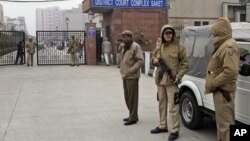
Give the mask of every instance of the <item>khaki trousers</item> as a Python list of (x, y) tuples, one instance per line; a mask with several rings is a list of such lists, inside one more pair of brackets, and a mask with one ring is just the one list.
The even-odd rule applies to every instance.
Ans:
[(139, 92), (138, 87), (139, 79), (123, 79), (124, 96), (125, 98), (126, 105), (129, 111), (129, 120), (132, 121), (137, 121), (138, 119), (138, 98)]
[(157, 86), (159, 98), (159, 107), (160, 123), (159, 128), (164, 129), (168, 129), (167, 118), (168, 110), (169, 112), (169, 118), (171, 129), (171, 133), (179, 132), (180, 130), (180, 126), (179, 109), (179, 104), (174, 105), (174, 93), (179, 89), (175, 86), (169, 86), (159, 85)]
[(221, 92), (222, 91), (215, 91), (213, 94), (214, 103), (215, 109), (216, 122), (217, 130), (217, 140), (220, 141), (230, 141), (230, 125), (236, 124), (235, 123), (235, 92), (231, 93), (230, 92), (231, 101), (229, 102), (226, 101)]
[(78, 65), (78, 61), (77, 54), (76, 52), (71, 52), (71, 57), (72, 65)]
[(27, 53), (27, 65), (29, 65), (33, 66), (33, 59), (34, 53)]

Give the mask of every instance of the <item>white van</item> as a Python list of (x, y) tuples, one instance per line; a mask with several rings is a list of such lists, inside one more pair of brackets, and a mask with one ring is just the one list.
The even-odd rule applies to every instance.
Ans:
[[(211, 40), (211, 32), (212, 26), (208, 26), (192, 27), (185, 27), (182, 33), (181, 42), (186, 48), (187, 53), (189, 60), (189, 69), (188, 73), (184, 76), (180, 85), (180, 110), (181, 118), (184, 124), (187, 128), (194, 129), (200, 128), (203, 122), (204, 116), (209, 116), (215, 118), (215, 112), (212, 94), (204, 95), (205, 85), (205, 78), (208, 62), (210, 57), (213, 50), (213, 46)], [(250, 60), (250, 28), (248, 29), (235, 28), (233, 31), (233, 38), (236, 39), (241, 52), (241, 71), (237, 83), (237, 89), (235, 101), (236, 118), (237, 122), (246, 124), (250, 124)], [(246, 34), (244, 33), (249, 32)]]

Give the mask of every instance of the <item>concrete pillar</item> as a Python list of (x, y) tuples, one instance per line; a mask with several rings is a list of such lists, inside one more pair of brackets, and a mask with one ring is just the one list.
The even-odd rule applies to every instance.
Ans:
[(240, 22), (240, 18), (241, 14), (240, 16), (241, 12), (240, 10), (239, 10), (235, 12), (235, 22)]
[(223, 17), (228, 17), (228, 4), (227, 3), (223, 3), (223, 7), (222, 14)]
[(85, 30), (87, 35), (86, 40), (86, 61), (87, 65), (95, 65), (97, 64), (96, 55), (96, 23), (86, 23), (85, 26), (86, 29)]
[(246, 6), (246, 22), (250, 22), (250, 3), (247, 3)]

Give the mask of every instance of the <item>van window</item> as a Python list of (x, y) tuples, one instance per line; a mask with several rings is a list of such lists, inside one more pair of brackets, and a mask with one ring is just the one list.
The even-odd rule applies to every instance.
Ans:
[(250, 43), (238, 42), (238, 46), (240, 51), (240, 75), (245, 76), (250, 76)]
[(189, 57), (191, 54), (194, 47), (195, 37), (196, 36), (186, 36), (184, 42), (184, 47), (185, 45), (187, 57)]
[(194, 47), (193, 53), (193, 57), (205, 57), (205, 49), (208, 45), (210, 41), (210, 38), (206, 37), (196, 37), (196, 41)]

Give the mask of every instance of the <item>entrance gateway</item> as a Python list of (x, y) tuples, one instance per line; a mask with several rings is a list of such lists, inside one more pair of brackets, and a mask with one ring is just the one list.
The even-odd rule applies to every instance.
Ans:
[[(112, 46), (113, 62), (116, 62), (117, 40), (122, 37), (119, 37), (123, 30), (130, 30), (134, 32), (138, 29), (142, 29), (143, 35), (148, 38), (153, 42), (147, 46), (142, 46), (142, 51), (153, 51), (156, 41), (159, 36), (161, 27), (165, 24), (167, 24), (167, 4), (166, 0), (83, 0), (83, 13), (93, 13), (101, 13), (103, 16), (102, 24), (101, 27), (96, 27), (96, 23), (87, 23), (85, 27), (86, 27), (85, 31), (88, 31), (88, 28), (98, 28), (105, 29), (105, 33), (104, 36), (108, 37), (109, 41), (111, 41)], [(95, 65), (100, 59), (100, 50), (98, 44), (100, 41), (95, 40), (87, 35), (86, 39), (87, 41), (86, 50), (86, 55), (87, 64)], [(92, 24), (89, 26), (87, 25)]]
[(80, 45), (80, 46), (77, 52), (77, 58), (78, 60), (80, 65), (82, 64), (86, 64), (85, 49), (85, 31), (37, 31), (36, 33), (37, 53), (37, 65), (70, 65), (71, 63), (71, 56), (68, 52), (69, 47), (69, 43), (71, 39), (71, 36), (75, 35), (75, 38), (79, 41)]

